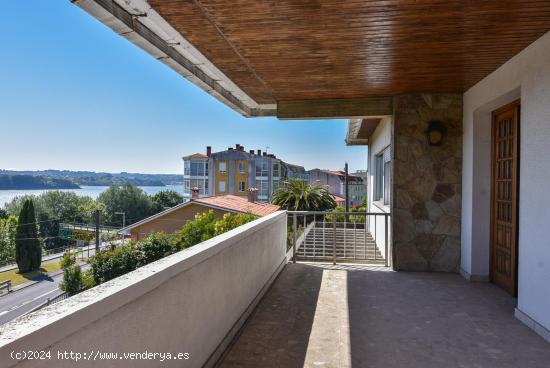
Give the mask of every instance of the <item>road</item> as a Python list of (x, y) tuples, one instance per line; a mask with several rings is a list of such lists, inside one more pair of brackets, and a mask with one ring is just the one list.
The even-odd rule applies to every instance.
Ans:
[[(59, 289), (59, 284), (63, 278), (62, 274), (52, 277), (47, 277), (43, 280), (31, 286), (0, 296), (0, 325), (12, 320), (26, 313), (41, 304), (47, 301), (48, 298), (55, 297), (63, 292)], [(88, 263), (82, 266), (82, 270), (84, 271), (89, 267)], [(95, 254), (95, 248), (90, 248), (90, 255)], [(107, 243), (103, 243), (100, 247), (101, 248), (111, 245)], [(87, 249), (85, 253), (87, 256)]]
[[(95, 252), (95, 245), (91, 245), (87, 247), (76, 247), (70, 249), (72, 250), (81, 249), (85, 257), (92, 256)], [(65, 252), (53, 254), (42, 257), (42, 263), (48, 261), (57, 259), (62, 258)], [(18, 268), (16, 263), (1, 267), (0, 268), (0, 272), (10, 271), (10, 270)], [(105, 248), (109, 244), (105, 243), (100, 244), (100, 249)], [(121, 243), (118, 241), (112, 242), (116, 244)]]
[(59, 288), (59, 284), (63, 278), (62, 274), (48, 278), (31, 286), (25, 288), (0, 297), (0, 324), (3, 324), (22, 315), (48, 300), (48, 297), (52, 298), (62, 293), (62, 292)]

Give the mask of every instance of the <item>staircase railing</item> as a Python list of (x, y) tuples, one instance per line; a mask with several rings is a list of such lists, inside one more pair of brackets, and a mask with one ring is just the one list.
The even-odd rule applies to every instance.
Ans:
[(389, 222), (390, 213), (362, 212), (346, 212), (296, 211), (288, 211), (288, 230), (289, 248), (292, 247), (292, 257), (293, 263), (297, 260), (332, 261), (335, 265), (337, 261), (346, 262), (355, 261), (372, 262), (389, 266), (391, 257)]

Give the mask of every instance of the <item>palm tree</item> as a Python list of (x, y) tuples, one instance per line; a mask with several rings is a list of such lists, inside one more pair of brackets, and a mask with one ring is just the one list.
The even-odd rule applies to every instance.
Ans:
[(280, 206), (284, 209), (294, 211), (326, 211), (331, 210), (336, 207), (336, 203), (333, 197), (328, 191), (325, 186), (319, 185), (312, 185), (303, 180), (297, 179), (289, 179), (278, 189), (273, 194), (272, 203)]

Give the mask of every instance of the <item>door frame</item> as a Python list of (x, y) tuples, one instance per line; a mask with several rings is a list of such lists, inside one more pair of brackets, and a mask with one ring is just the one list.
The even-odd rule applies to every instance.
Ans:
[(490, 281), (495, 284), (494, 265), (494, 228), (496, 220), (495, 217), (495, 210), (494, 206), (496, 193), (495, 192), (495, 167), (494, 163), (495, 159), (495, 135), (496, 117), (503, 112), (513, 108), (516, 109), (516, 124), (517, 128), (515, 134), (515, 147), (516, 152), (513, 163), (515, 174), (513, 180), (513, 186), (515, 186), (515, 191), (513, 194), (513, 202), (515, 202), (515, 210), (512, 214), (515, 228), (514, 240), (515, 252), (515, 258), (512, 262), (513, 272), (513, 290), (507, 290), (515, 297), (517, 297), (518, 291), (518, 275), (519, 253), (519, 197), (520, 175), (520, 147), (521, 121), (520, 117), (521, 113), (521, 100), (517, 99), (494, 110), (491, 114), (491, 154), (490, 163), (491, 179), (490, 190), (491, 194), (490, 198), (490, 218), (489, 271)]

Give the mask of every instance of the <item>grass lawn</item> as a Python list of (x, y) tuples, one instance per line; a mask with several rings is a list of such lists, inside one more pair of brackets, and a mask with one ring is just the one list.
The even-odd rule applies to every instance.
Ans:
[(0, 273), (0, 281), (11, 280), (12, 282), (12, 286), (15, 286), (42, 276), (44, 276), (48, 273), (58, 271), (61, 267), (58, 260), (42, 263), (40, 270), (22, 274), (20, 274), (18, 269), (14, 269), (9, 271), (3, 272)]

